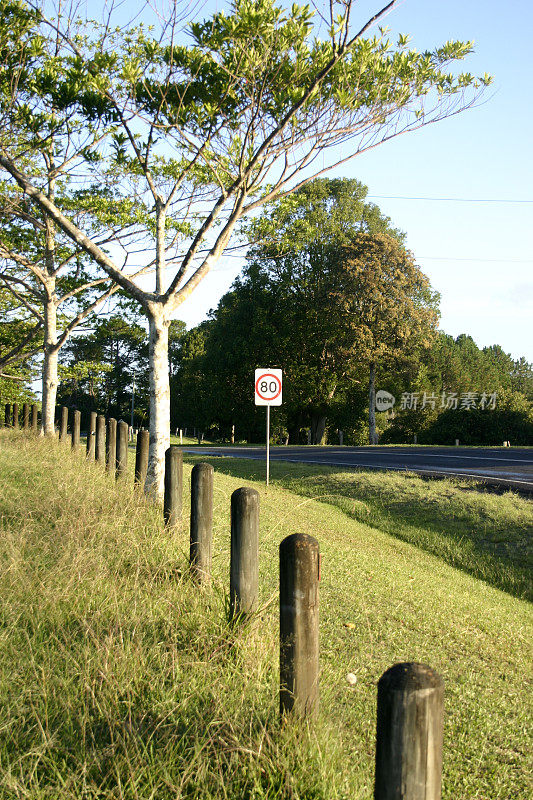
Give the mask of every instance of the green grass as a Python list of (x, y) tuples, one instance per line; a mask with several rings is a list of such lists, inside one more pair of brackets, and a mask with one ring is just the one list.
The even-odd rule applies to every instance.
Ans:
[[(84, 798), (278, 800), (368, 800), (372, 797), (376, 684), (383, 671), (397, 661), (414, 660), (431, 664), (445, 678), (444, 800), (518, 800), (531, 795), (531, 704), (532, 607), (343, 510), (284, 488), (245, 480), (261, 492), (260, 612), (248, 627), (234, 631), (225, 624), (229, 568), (229, 498), (245, 481), (224, 471), (229, 464), (216, 458), (213, 586), (201, 591), (187, 579), (188, 526), (185, 508), (183, 525), (173, 533), (162, 529), (160, 511), (135, 494), (129, 483), (116, 486), (103, 472), (58, 445), (2, 432), (0, 441), (0, 799)], [(321, 715), (313, 729), (278, 726), (277, 546), (283, 537), (298, 530), (318, 537), (323, 557), (321, 589)], [(358, 675), (355, 687), (345, 681), (348, 671)], [(185, 465), (186, 486), (191, 465)]]
[[(518, 597), (533, 600), (532, 570), (533, 566), (533, 509), (531, 501), (511, 491), (500, 494), (483, 490), (483, 485), (467, 483), (458, 479), (426, 479), (408, 472), (354, 471), (319, 465), (292, 464), (275, 461), (271, 463), (271, 483), (296, 493), (340, 508), (346, 516), (408, 542), (437, 556), (448, 563)], [(264, 478), (265, 466), (263, 462), (225, 458), (214, 461), (218, 470), (246, 480)]]

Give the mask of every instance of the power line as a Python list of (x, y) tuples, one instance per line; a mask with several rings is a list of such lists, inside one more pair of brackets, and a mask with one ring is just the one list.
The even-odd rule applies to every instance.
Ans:
[(438, 257), (424, 256), (420, 255), (415, 257), (418, 259), (450, 261), (469, 261), (483, 262), (506, 263), (522, 263), (527, 264), (533, 263), (532, 259), (512, 259), (478, 258), (447, 257), (443, 256)]
[(369, 195), (366, 196), (370, 199), (389, 199), (398, 200), (452, 202), (481, 203), (508, 203), (529, 204), (533, 203), (533, 199), (529, 199), (519, 200), (515, 199), (475, 198), (462, 198), (440, 197), (418, 197), (396, 196)]

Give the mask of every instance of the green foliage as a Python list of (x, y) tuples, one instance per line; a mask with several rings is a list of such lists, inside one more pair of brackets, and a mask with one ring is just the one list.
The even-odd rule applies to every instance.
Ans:
[(496, 409), (472, 409), (444, 410), (429, 426), (421, 431), (420, 441), (435, 444), (453, 444), (457, 438), (464, 445), (501, 445), (505, 441), (509, 441), (514, 446), (531, 446), (533, 442), (533, 405), (520, 393), (509, 392), (500, 394)]
[(4, 287), (0, 285), (0, 316), (2, 320), (0, 327), (0, 397), (3, 403), (28, 400), (33, 398), (29, 385), (35, 371), (35, 356), (39, 349), (42, 342), (42, 332), (36, 320), (32, 318), (22, 303), (18, 300)]
[(94, 410), (119, 419), (130, 420), (132, 384), (135, 380), (136, 398), (135, 408), (138, 425), (147, 418), (148, 398), (148, 381), (147, 364), (148, 350), (146, 329), (138, 324), (129, 322), (122, 317), (114, 315), (97, 321), (91, 333), (72, 337), (62, 350), (61, 360), (63, 364), (60, 370), (61, 381), (58, 392), (58, 402), (84, 410)]
[[(393, 412), (389, 414), (389, 424), (382, 437), (381, 442), (412, 442), (415, 433), (420, 443), (453, 445), (458, 438), (462, 444), (481, 445), (499, 445), (508, 440), (514, 445), (530, 445), (533, 440), (531, 425), (533, 410), (531, 388), (533, 381), (533, 368), (522, 358), (515, 360), (498, 345), (479, 349), (471, 337), (463, 333), (455, 339), (449, 335), (440, 332), (416, 372), (404, 372), (391, 381), (388, 388), (398, 398)], [(417, 393), (417, 408), (401, 410), (400, 396), (405, 391)], [(475, 394), (475, 408), (461, 408), (461, 398), (469, 392)], [(457, 408), (446, 409), (442, 397), (454, 392), (457, 398)], [(484, 393), (487, 397), (496, 394), (495, 406), (485, 402), (482, 409), (479, 402)], [(423, 408), (424, 393), (435, 400)]]
[[(431, 292), (428, 281), (402, 246), (403, 236), (374, 204), (365, 202), (367, 188), (355, 180), (319, 179), (273, 204), (247, 226), (247, 234), (256, 242), (250, 249), (243, 277), (237, 280), (232, 290), (221, 300), (206, 333), (205, 352), (195, 368), (209, 377), (201, 379), (211, 398), (210, 412), (212, 421), (227, 427), (235, 422), (252, 433), (259, 427), (256, 410), (250, 404), (254, 370), (258, 365), (284, 368), (284, 403), (275, 416), (296, 443), (301, 437), (301, 428), (312, 426), (312, 438), (321, 441), (326, 416), (332, 433), (337, 428), (348, 428), (346, 441), (358, 441), (357, 422), (365, 403), (364, 396), (370, 362), (378, 363), (382, 369), (411, 360), (421, 347), (428, 345), (435, 320), (437, 296)], [(181, 390), (188, 391), (185, 372)]]

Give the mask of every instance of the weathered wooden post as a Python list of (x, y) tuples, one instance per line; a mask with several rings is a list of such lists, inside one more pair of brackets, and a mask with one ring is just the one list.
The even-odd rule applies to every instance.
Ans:
[(234, 491), (231, 497), (231, 543), (230, 566), (230, 621), (253, 613), (257, 606), (258, 586), (259, 521), (259, 494), (255, 489), (244, 487)]
[(5, 406), (4, 422), (6, 427), (11, 427), (12, 411), (11, 404), (7, 403)]
[(382, 675), (378, 684), (376, 760), (374, 800), (441, 800), (441, 790), (444, 682), (436, 672), (426, 665), (408, 662), (396, 664)]
[(36, 404), (32, 404), (31, 409), (31, 427), (34, 433), (36, 433), (38, 429), (38, 408)]
[(106, 438), (106, 420), (104, 415), (97, 415), (96, 422), (95, 445), (95, 461), (103, 466), (105, 464), (106, 454), (105, 442)]
[(77, 449), (80, 444), (81, 411), (75, 409), (73, 413), (72, 428), (72, 441), (71, 446), (73, 450)]
[(59, 440), (65, 442), (67, 437), (68, 419), (68, 408), (63, 406), (60, 410), (60, 421), (59, 436)]
[(19, 426), (19, 407), (17, 402), (16, 401), (13, 405), (13, 428), (18, 430)]
[(22, 408), (23, 430), (28, 431), (29, 429), (29, 404), (25, 402)]
[(116, 478), (117, 480), (125, 478), (127, 475), (128, 449), (128, 423), (122, 420), (118, 422), (117, 431), (116, 465)]
[(134, 484), (144, 487), (148, 466), (149, 444), (149, 431), (145, 429), (140, 429), (137, 436)]
[(213, 494), (214, 472), (212, 465), (202, 462), (193, 467), (191, 475), (191, 501), (190, 524), (190, 561), (191, 573), (195, 579), (202, 583), (209, 582), (211, 575), (212, 544), (213, 504)]
[(315, 718), (318, 712), (319, 702), (319, 633), (318, 629), (320, 562), (319, 545), (316, 539), (306, 534), (292, 534), (282, 541), (279, 548), (280, 566), (280, 713), (282, 717), (290, 711), (301, 717)]
[(107, 422), (106, 439), (106, 471), (115, 475), (116, 465), (116, 448), (117, 426), (117, 421), (113, 418), (108, 418)]
[(177, 525), (181, 517), (182, 505), (183, 461), (183, 452), (176, 446), (170, 446), (165, 453), (164, 503), (164, 516), (165, 524), (170, 527)]
[(89, 415), (87, 435), (86, 446), (86, 459), (93, 462), (95, 458), (96, 440), (96, 427), (97, 413), (93, 411)]

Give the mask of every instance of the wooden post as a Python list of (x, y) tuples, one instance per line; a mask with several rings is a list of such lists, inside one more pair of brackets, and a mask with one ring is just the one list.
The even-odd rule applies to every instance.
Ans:
[(128, 447), (128, 423), (122, 420), (118, 422), (117, 431), (116, 464), (116, 480), (127, 477)]
[(38, 429), (38, 409), (36, 404), (32, 404), (31, 409), (31, 426), (32, 430), (36, 433)]
[(244, 487), (234, 491), (231, 497), (231, 544), (230, 567), (230, 621), (253, 613), (257, 606), (258, 584), (259, 519), (259, 493), (252, 488)]
[(96, 422), (95, 445), (95, 461), (103, 466), (105, 463), (105, 457), (106, 421), (105, 416), (101, 415), (97, 415)]
[(16, 401), (13, 405), (13, 428), (18, 430), (19, 426), (19, 407), (17, 402)]
[(319, 545), (316, 539), (306, 534), (292, 534), (281, 542), (279, 551), (280, 563), (280, 712), (281, 716), (294, 711), (298, 716), (314, 718), (318, 714), (319, 702), (319, 635), (318, 630), (319, 596), (318, 590), (320, 563)]
[(78, 448), (80, 444), (80, 436), (81, 416), (81, 412), (78, 410), (74, 410), (73, 414), (72, 427), (72, 441), (71, 446), (73, 450)]
[(149, 430), (141, 429), (137, 434), (135, 472), (134, 483), (143, 487), (146, 479), (148, 465), (149, 445)]
[(67, 437), (68, 419), (68, 407), (61, 407), (60, 414), (59, 440), (65, 442)]
[(12, 413), (12, 411), (11, 404), (7, 403), (6, 405), (5, 403), (5, 413), (4, 418), (6, 428), (7, 427), (11, 427)]
[(24, 402), (22, 410), (23, 424), (23, 430), (28, 431), (29, 429), (29, 404)]
[(183, 452), (176, 446), (170, 446), (165, 453), (164, 503), (164, 519), (167, 526), (172, 527), (178, 524), (181, 517), (182, 507), (183, 460)]
[(213, 494), (214, 472), (212, 465), (204, 462), (195, 465), (192, 470), (191, 479), (190, 545), (190, 566), (193, 577), (201, 583), (208, 582), (211, 576), (212, 541), (213, 505)]
[(113, 418), (108, 418), (107, 422), (106, 437), (106, 471), (115, 475), (116, 465), (116, 449), (117, 427), (117, 421)]
[(97, 415), (95, 411), (89, 413), (89, 416), (86, 445), (86, 456), (88, 461), (94, 461), (95, 457), (96, 435), (96, 425)]
[(441, 789), (444, 682), (436, 672), (426, 665), (408, 662), (395, 665), (384, 673), (378, 684), (376, 762), (374, 800), (441, 800)]

